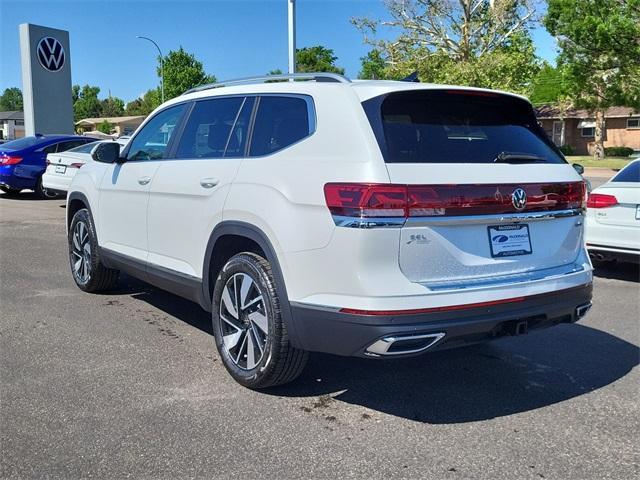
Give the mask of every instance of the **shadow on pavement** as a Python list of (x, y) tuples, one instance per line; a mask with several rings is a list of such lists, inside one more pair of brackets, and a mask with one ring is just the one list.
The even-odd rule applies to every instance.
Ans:
[[(312, 354), (307, 367), (301, 377), (291, 384), (266, 390), (263, 394), (290, 397), (315, 397), (330, 394), (336, 400), (416, 421), (438, 424), (473, 422), (541, 408), (582, 395), (612, 383), (629, 373), (639, 362), (640, 350), (637, 346), (602, 331), (579, 324), (565, 324), (520, 337), (505, 338), (492, 343), (398, 360), (372, 360)], [(120, 289), (114, 294), (129, 294), (211, 335), (210, 316), (196, 304), (150, 286), (131, 277), (123, 276)]]
[(624, 262), (615, 262), (615, 263), (599, 265), (595, 266), (594, 275), (603, 278), (627, 281), (636, 282), (640, 283), (640, 264)]

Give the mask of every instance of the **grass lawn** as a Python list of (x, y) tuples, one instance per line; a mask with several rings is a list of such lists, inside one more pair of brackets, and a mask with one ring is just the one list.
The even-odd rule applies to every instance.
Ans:
[(607, 157), (602, 160), (596, 160), (591, 156), (578, 156), (574, 155), (565, 157), (569, 163), (577, 163), (586, 168), (599, 168), (620, 169), (627, 165), (631, 158), (613, 157)]

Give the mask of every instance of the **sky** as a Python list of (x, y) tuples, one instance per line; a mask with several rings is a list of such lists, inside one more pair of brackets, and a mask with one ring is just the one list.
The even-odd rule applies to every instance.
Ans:
[[(207, 73), (216, 75), (219, 80), (264, 74), (273, 69), (287, 70), (287, 0), (181, 0), (165, 1), (143, 0), (84, 0), (64, 1), (0, 0), (0, 91), (13, 86), (22, 87), (20, 64), (18, 24), (32, 23), (70, 31), (72, 76), (72, 83), (96, 85), (101, 88), (100, 99), (111, 94), (129, 102), (160, 83), (155, 71), (157, 52), (151, 43), (135, 38), (139, 35), (150, 37), (158, 43), (164, 54), (181, 46), (202, 62)], [(360, 60), (370, 48), (363, 43), (361, 35), (349, 21), (353, 17), (385, 18), (386, 11), (381, 0), (297, 0), (297, 48), (321, 44), (332, 49), (338, 58), (337, 64), (345, 68), (347, 76), (356, 77), (360, 68)], [(541, 26), (532, 31), (537, 53), (541, 58), (553, 62), (556, 55), (554, 40)]]

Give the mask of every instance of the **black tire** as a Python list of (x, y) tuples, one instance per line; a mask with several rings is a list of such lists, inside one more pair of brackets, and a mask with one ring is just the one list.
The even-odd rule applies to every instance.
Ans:
[(34, 190), (38, 198), (43, 199), (55, 199), (61, 196), (56, 192), (47, 190), (42, 183), (42, 176), (38, 178), (38, 179)]
[(4, 186), (0, 186), (0, 190), (9, 196), (14, 196), (18, 195), (21, 191), (21, 189), (15, 189), (10, 187)]
[[(235, 255), (229, 260), (219, 274), (214, 287), (212, 302), (212, 316), (213, 328), (217, 349), (226, 368), (233, 378), (243, 386), (253, 389), (260, 389), (288, 383), (297, 378), (305, 367), (308, 357), (308, 352), (294, 348), (289, 342), (287, 328), (281, 314), (281, 300), (277, 293), (275, 280), (270, 263), (258, 254), (246, 252)], [(226, 307), (226, 303), (239, 289), (231, 285), (242, 285), (247, 276), (253, 283), (244, 298), (248, 299), (252, 291), (255, 296), (248, 304), (258, 298), (263, 298), (243, 310), (239, 307), (235, 319)], [(225, 336), (229, 339), (229, 333), (237, 332), (236, 349), (225, 346)], [(259, 361), (249, 362), (249, 345), (256, 347), (253, 351), (261, 354)], [(244, 339), (246, 352), (243, 357), (242, 337)], [(226, 288), (228, 295), (225, 302), (222, 297)], [(260, 318), (261, 327), (252, 318)], [(264, 333), (264, 324), (268, 325), (268, 334)], [(242, 302), (239, 297), (235, 297), (236, 305)], [(245, 327), (244, 335), (239, 331)], [(232, 356), (236, 355), (237, 362)], [(222, 318), (228, 318), (231, 322)]]
[[(112, 289), (117, 285), (119, 270), (106, 268), (100, 260), (97, 239), (92, 219), (87, 209), (81, 209), (74, 214), (68, 233), (68, 243), (70, 267), (76, 285), (85, 292), (98, 292)], [(77, 268), (77, 263), (81, 261), (80, 268)]]

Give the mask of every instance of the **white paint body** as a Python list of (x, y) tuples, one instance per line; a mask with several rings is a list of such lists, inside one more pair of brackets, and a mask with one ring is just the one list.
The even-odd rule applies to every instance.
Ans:
[[(307, 138), (273, 154), (254, 158), (231, 158), (204, 160), (154, 160), (117, 164), (92, 163), (74, 178), (71, 189), (84, 194), (92, 206), (99, 244), (114, 251), (194, 278), (202, 278), (206, 245), (213, 230), (220, 221), (242, 221), (257, 227), (267, 236), (277, 255), (290, 301), (319, 307), (373, 310), (402, 310), (482, 302), (545, 293), (586, 284), (592, 281), (592, 269), (584, 247), (582, 216), (530, 223), (533, 255), (498, 260), (490, 256), (486, 225), (360, 229), (337, 227), (326, 205), (322, 187), (329, 182), (409, 183), (413, 184), (573, 182), (582, 180), (570, 165), (454, 164), (386, 164), (361, 102), (391, 91), (438, 88), (443, 86), (397, 82), (372, 81), (347, 83), (283, 82), (224, 87), (187, 94), (165, 103), (160, 109), (176, 103), (225, 95), (266, 94), (300, 94), (312, 97), (316, 112), (316, 131)], [(432, 244), (408, 247), (403, 243), (409, 234), (418, 232), (429, 237)], [(214, 178), (217, 182), (214, 188), (202, 188), (201, 180)], [(430, 288), (431, 281), (442, 283), (452, 280), (450, 287)], [(143, 186), (137, 181), (144, 176), (150, 180)], [(505, 281), (488, 282), (494, 276)]]

